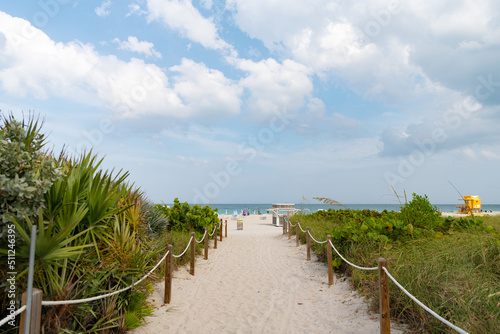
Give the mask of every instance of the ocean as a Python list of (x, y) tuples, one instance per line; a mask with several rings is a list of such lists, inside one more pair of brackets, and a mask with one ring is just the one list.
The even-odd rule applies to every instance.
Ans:
[[(239, 214), (245, 209), (249, 210), (251, 214), (256, 214), (260, 210), (261, 213), (266, 213), (267, 208), (272, 208), (272, 203), (264, 203), (262, 204), (212, 204), (208, 205), (213, 209), (217, 209), (218, 214), (231, 214), (235, 211)], [(365, 209), (374, 210), (380, 212), (384, 210), (393, 211), (400, 211), (400, 204), (345, 204), (346, 207), (350, 209), (361, 210)], [(295, 208), (308, 212), (316, 212), (321, 209), (325, 210), (332, 209), (343, 209), (343, 207), (329, 205), (327, 204), (318, 204), (301, 203), (295, 204)], [(457, 204), (436, 204), (437, 209), (443, 212), (458, 212)], [(484, 210), (497, 212), (500, 211), (500, 204), (482, 204), (482, 209)]]

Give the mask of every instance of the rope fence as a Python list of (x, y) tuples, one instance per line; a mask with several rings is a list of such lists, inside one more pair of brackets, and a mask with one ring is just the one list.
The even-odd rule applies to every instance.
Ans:
[(388, 277), (392, 280), (394, 284), (404, 292), (407, 296), (433, 316), (457, 332), (463, 334), (467, 334), (467, 332), (451, 323), (437, 314), (428, 307), (421, 302), (411, 294), (388, 272), (387, 268), (383, 267), (382, 269), (384, 270)]
[(304, 233), (306, 233), (306, 230), (302, 229), (302, 228), (299, 222), (297, 222), (299, 229)]
[[(92, 297), (81, 299), (66, 300), (58, 301), (45, 301), (41, 299), (42, 292), (38, 289), (34, 288), (32, 292), (33, 296), (37, 295), (38, 299), (33, 298), (31, 305), (36, 307), (35, 303), (38, 303), (38, 307), (43, 306), (47, 306), (66, 305), (84, 303), (102, 299), (116, 295), (128, 290), (139, 284), (149, 276), (159, 267), (162, 262), (166, 260), (165, 277), (165, 291), (164, 302), (169, 304), (171, 299), (172, 263), (172, 258), (178, 258), (184, 255), (191, 246), (190, 267), (190, 274), (194, 276), (195, 250), (195, 244), (193, 240), (198, 244), (205, 240), (204, 260), (208, 260), (208, 240), (207, 235), (212, 236), (215, 234), (214, 243), (214, 248), (216, 248), (217, 240), (217, 229), (224, 225), (221, 218), (218, 226), (214, 223), (214, 231), (210, 235), (205, 227), (205, 232), (200, 241), (196, 240), (195, 232), (192, 232), (190, 239), (184, 251), (178, 255), (174, 255), (172, 251), (172, 245), (168, 245), (166, 253), (150, 271), (140, 279), (126, 287), (112, 292)], [(25, 319), (26, 310), (27, 310), (26, 300), (27, 292), (24, 292), (23, 297), (22, 306), (0, 321), (0, 327), (15, 319), (16, 316), (21, 315), (21, 323), (19, 327), (19, 333), (25, 333), (24, 328), (26, 325), (29, 332), (40, 332), (41, 317), (40, 312), (30, 313), (30, 319)], [(227, 237), (227, 219), (225, 222), (225, 237)], [(220, 234), (220, 241), (222, 241), (222, 231)]]
[(330, 238), (329, 242), (331, 246), (335, 251), (339, 257), (343, 259), (345, 262), (354, 267), (361, 270), (367, 270), (365, 271), (374, 270), (378, 270), (378, 267), (364, 267), (358, 266), (350, 262), (341, 255), (335, 247), (331, 241), (331, 239)]
[(12, 320), (18, 315), (25, 311), (26, 309), (26, 305), (23, 305), (23, 306), (14, 312), (13, 313), (2, 320), (0, 322), (0, 327), (7, 323), (8, 322)]
[(351, 266), (360, 270), (370, 271), (377, 270), (379, 275), (380, 321), (380, 329), (382, 334), (390, 333), (390, 318), (389, 297), (388, 278), (411, 299), (420, 306), (437, 319), (445, 324), (460, 334), (467, 334), (469, 333), (446, 320), (433, 311), (412, 295), (391, 275), (387, 269), (387, 260), (382, 258), (380, 259), (377, 267), (364, 267), (353, 264), (340, 254), (340, 253), (333, 244), (331, 240), (331, 236), (327, 234), (327, 240), (323, 241), (316, 240), (311, 234), (308, 226), (304, 231), (297, 220), (295, 226), (288, 220), (284, 221), (288, 226), (284, 230), (283, 235), (288, 229), (289, 239), (290, 239), (292, 227), (296, 227), (296, 243), (299, 247), (299, 229), (306, 234), (307, 256), (307, 260), (310, 260), (310, 239), (319, 244), (327, 243), (328, 281), (329, 279), (329, 286), (333, 284), (332, 250), (334, 250), (341, 259)]
[(205, 230), (205, 234), (204, 232), (202, 239), (199, 241), (195, 239), (195, 240), (199, 245), (202, 241), (203, 243), (203, 241), (207, 234), (207, 230)]
[(208, 235), (211, 237), (215, 234), (216, 229), (217, 231), (217, 227), (218, 226), (214, 225), (214, 230), (212, 231), (213, 232)]
[(314, 241), (319, 244), (322, 244), (327, 243), (328, 240), (323, 241), (319, 241), (314, 238), (310, 233), (310, 231), (308, 231), (309, 236), (314, 240), (312, 241)]
[(120, 293), (128, 290), (132, 288), (137, 285), (149, 276), (152, 272), (158, 268), (158, 267), (165, 259), (169, 253), (168, 251), (162, 258), (155, 266), (155, 267), (148, 272), (148, 273), (139, 280), (137, 282), (133, 283), (127, 287), (121, 289), (113, 292), (101, 295), (83, 299), (68, 300), (56, 301), (42, 301), (41, 305), (45, 306), (66, 305), (83, 303), (97, 300), (113, 296)]
[(172, 254), (173, 257), (175, 258), (179, 258), (181, 257), (186, 253), (190, 246), (192, 242), (193, 238), (191, 236), (190, 240), (185, 249), (181, 254), (177, 255)]

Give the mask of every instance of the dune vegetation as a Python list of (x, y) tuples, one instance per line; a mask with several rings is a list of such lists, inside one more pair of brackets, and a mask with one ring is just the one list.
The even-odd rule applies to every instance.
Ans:
[[(207, 226), (217, 221), (217, 217), (209, 207), (201, 208), (182, 204), (182, 211), (174, 221), (166, 206), (153, 204), (140, 189), (129, 182), (127, 171), (101, 170), (102, 160), (90, 151), (72, 158), (63, 152), (56, 155), (45, 149), (47, 141), (41, 130), (42, 124), (33, 117), (20, 121), (11, 116), (3, 116), (0, 131), (0, 248), (1, 313), (0, 318), (7, 316), (7, 306), (11, 300), (6, 291), (7, 272), (15, 272), (16, 308), (20, 308), (21, 296), (27, 285), (31, 225), (37, 225), (35, 256), (34, 287), (43, 291), (43, 299), (52, 301), (82, 299), (121, 289), (137, 281), (152, 268), (165, 253), (167, 244), (172, 244), (175, 254), (182, 252), (190, 238), (189, 226)], [(160, 266), (149, 278), (133, 289), (96, 301), (67, 305), (44, 306), (42, 310), (42, 330), (46, 333), (84, 332), (121, 333), (141, 325), (143, 317), (153, 312), (146, 300), (153, 288), (152, 283), (162, 277), (164, 266)], [(15, 251), (14, 267), (7, 266), (9, 250)], [(18, 332), (16, 327), (4, 325), (1, 331)], [(188, 261), (189, 254), (174, 260), (179, 264)], [(202, 237), (204, 231), (196, 229), (198, 239)]]
[[(362, 267), (375, 267), (380, 256), (388, 260), (388, 270), (397, 281), (419, 300), (453, 324), (471, 333), (500, 333), (500, 234), (497, 230), (499, 219), (494, 217), (483, 217), (443, 218), (424, 196), (413, 194), (413, 199), (403, 204), (399, 212), (379, 212), (367, 210), (328, 210), (306, 215), (299, 214), (289, 217), (292, 222), (299, 221), (304, 229), (308, 225), (315, 240), (324, 240), (329, 233), (334, 245), (346, 259)], [(455, 333), (448, 326), (437, 320), (414, 302), (391, 282), (389, 286), (390, 296), (391, 318), (403, 322), (415, 333)], [(355, 288), (367, 296), (371, 303), (374, 312), (378, 312), (378, 271), (362, 271), (349, 266), (334, 253), (333, 265), (338, 274), (349, 276)], [(312, 248), (321, 260), (326, 260), (326, 245), (313, 243)], [(305, 243), (305, 234), (300, 232), (300, 239)]]

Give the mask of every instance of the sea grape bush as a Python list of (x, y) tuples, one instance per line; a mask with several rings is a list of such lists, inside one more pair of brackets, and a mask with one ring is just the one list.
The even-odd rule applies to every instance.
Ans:
[[(483, 225), (482, 221), (465, 218), (443, 218), (429, 202), (427, 196), (420, 196), (413, 193), (413, 199), (405, 204), (399, 212), (385, 210), (381, 212), (369, 210), (357, 210), (345, 209), (321, 211), (308, 215), (300, 215), (291, 219), (300, 221), (304, 224), (309, 224), (315, 232), (314, 226), (323, 230), (325, 234), (330, 234), (334, 244), (345, 251), (357, 244), (368, 244), (373, 250), (382, 248), (389, 250), (395, 246), (407, 241), (424, 237), (438, 238), (471, 228), (486, 232), (495, 233), (494, 229)], [(326, 247), (322, 245), (312, 245), (314, 249), (321, 258), (326, 253)], [(338, 268), (341, 264), (340, 259), (336, 259), (334, 266)]]
[(216, 211), (207, 206), (202, 207), (198, 204), (191, 206), (186, 202), (182, 203), (179, 202), (178, 198), (174, 198), (174, 204), (170, 209), (167, 205), (161, 204), (157, 204), (156, 207), (167, 216), (170, 222), (169, 228), (174, 231), (193, 232), (198, 232), (202, 234), (204, 233), (206, 227), (211, 227), (218, 222), (218, 218), (216, 214)]
[(39, 209), (43, 207), (43, 201), (44, 195), (55, 181), (62, 176), (61, 169), (56, 166), (55, 160), (45, 154), (42, 150), (45, 144), (45, 137), (40, 131), (40, 124), (33, 117), (26, 121), (17, 121), (11, 116), (0, 116), (4, 120), (0, 128), (0, 240), (5, 240), (7, 225), (15, 219), (23, 222), (26, 216), (31, 217), (36, 215)]
[(424, 236), (439, 237), (467, 228), (475, 227), (484, 229), (482, 221), (464, 218), (442, 218), (437, 209), (430, 204), (427, 197), (413, 194), (413, 199), (402, 207), (400, 212), (390, 211), (385, 210), (381, 212), (366, 210), (350, 210), (350, 209), (319, 211), (311, 215), (312, 219), (334, 222), (328, 232), (337, 244), (343, 244), (347, 242), (356, 242), (362, 239), (382, 242), (387, 248), (391, 248), (393, 243), (398, 243), (408, 239)]

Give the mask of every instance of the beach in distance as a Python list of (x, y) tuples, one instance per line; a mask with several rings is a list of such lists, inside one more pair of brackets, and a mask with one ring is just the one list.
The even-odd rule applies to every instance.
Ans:
[[(235, 210), (239, 215), (243, 209), (249, 209), (251, 214), (257, 214), (258, 212), (265, 213), (268, 208), (272, 208), (272, 203), (249, 204), (245, 203), (237, 204), (230, 204), (225, 203), (221, 204), (208, 204), (213, 209), (217, 209), (218, 214), (233, 214)], [(344, 204), (348, 209), (359, 210), (365, 210), (363, 209), (374, 210), (380, 212), (384, 210), (391, 211), (400, 211), (401, 205), (399, 204)], [(334, 206), (326, 204), (295, 203), (295, 208), (301, 210), (306, 213), (312, 212), (316, 212), (319, 210), (325, 210), (332, 209), (337, 210), (346, 208), (339, 206)], [(458, 203), (453, 204), (435, 204), (437, 210), (446, 213), (458, 213), (457, 207)], [(485, 211), (495, 213), (500, 213), (500, 204), (482, 204), (482, 210)], [(171, 206), (172, 204), (166, 204)]]

